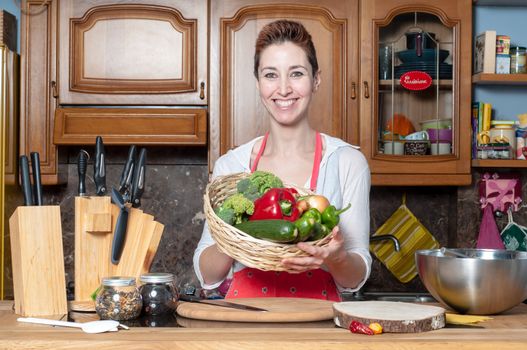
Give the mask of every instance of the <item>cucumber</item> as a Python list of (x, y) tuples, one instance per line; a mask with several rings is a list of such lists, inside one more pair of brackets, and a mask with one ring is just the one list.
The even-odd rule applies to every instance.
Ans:
[(276, 219), (270, 219), (266, 220), (260, 220), (248, 221), (235, 225), (236, 228), (256, 238), (278, 243), (290, 243), (295, 241), (298, 236), (298, 230), (292, 222), (286, 220)]

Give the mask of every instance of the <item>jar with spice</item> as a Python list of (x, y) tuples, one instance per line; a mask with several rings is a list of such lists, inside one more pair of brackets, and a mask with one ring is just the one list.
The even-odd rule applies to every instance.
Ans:
[(147, 273), (140, 276), (140, 281), (142, 284), (139, 289), (143, 300), (143, 315), (150, 316), (157, 316), (166, 315), (174, 311), (177, 305), (178, 295), (178, 291), (175, 285), (175, 278), (173, 274), (169, 273)]
[(527, 50), (526, 47), (517, 46), (515, 47), (511, 47), (510, 49), (511, 63), (510, 72), (513, 73), (525, 73), (527, 72), (526, 63), (526, 54)]
[(142, 297), (137, 287), (135, 277), (114, 276), (101, 279), (103, 280), (96, 297), (95, 304), (96, 312), (102, 320), (109, 319), (120, 321), (129, 320), (139, 317), (142, 307)]

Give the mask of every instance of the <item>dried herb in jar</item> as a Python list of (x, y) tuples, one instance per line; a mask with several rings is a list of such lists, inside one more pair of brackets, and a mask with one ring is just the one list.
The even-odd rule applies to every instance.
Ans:
[(110, 319), (120, 321), (133, 319), (139, 317), (142, 307), (142, 297), (136, 285), (135, 278), (131, 277), (118, 277), (113, 277), (103, 278), (101, 287), (97, 295), (95, 302), (96, 311), (101, 319)]

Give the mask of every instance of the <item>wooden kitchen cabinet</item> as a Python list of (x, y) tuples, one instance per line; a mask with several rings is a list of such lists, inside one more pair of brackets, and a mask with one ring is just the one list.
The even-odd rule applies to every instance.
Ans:
[(268, 114), (260, 101), (253, 72), (254, 45), (258, 32), (265, 24), (278, 19), (290, 19), (302, 22), (311, 34), (317, 51), (317, 56), (322, 74), (322, 84), (314, 98), (310, 112), (311, 122), (322, 132), (345, 139), (353, 143), (358, 143), (357, 95), (358, 59), (358, 1), (327, 0), (291, 1), (284, 2), (279, 0), (219, 0), (210, 2), (210, 76), (211, 80), (210, 101), (209, 165), (211, 170), (217, 158), (229, 150), (265, 133), (268, 127)]
[(94, 144), (96, 135), (102, 136), (106, 144), (206, 145), (208, 90), (207, 0), (127, 0), (54, 1), (28, 0), (22, 1), (21, 24), (21, 97), (20, 150), (22, 154), (37, 151), (41, 156), (43, 184), (55, 184), (63, 182), (67, 174), (59, 166), (57, 145)]
[[(370, 165), (373, 185), (465, 185), (471, 182), (470, 146), (471, 84), (472, 1), (468, 0), (432, 0), (416, 2), (401, 0), (375, 0), (361, 2), (361, 41), (360, 146)], [(400, 115), (411, 122), (417, 132), (421, 129), (422, 123), (428, 120), (440, 120), (451, 119), (452, 138), (451, 149), (432, 156), (429, 149), (423, 156), (407, 151), (408, 140), (404, 144), (404, 151), (389, 148), (399, 136), (398, 131), (404, 123), (399, 123)], [(427, 90), (415, 91), (403, 88), (399, 80), (403, 73), (412, 70), (426, 71), (418, 64), (404, 64), (399, 55), (408, 49), (405, 33), (414, 32), (434, 34), (436, 40), (432, 40), (433, 64), (428, 72), (433, 81)], [(386, 46), (390, 47), (391, 61), (388, 80), (384, 74), (385, 70), (380, 65), (380, 55)], [(449, 52), (445, 62), (437, 56), (440, 49)], [(428, 147), (433, 147), (434, 140), (430, 140)]]

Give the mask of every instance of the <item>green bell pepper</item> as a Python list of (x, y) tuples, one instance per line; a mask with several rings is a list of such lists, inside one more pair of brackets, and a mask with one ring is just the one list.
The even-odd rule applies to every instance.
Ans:
[(337, 226), (340, 220), (340, 219), (339, 215), (347, 210), (351, 207), (351, 202), (347, 207), (339, 210), (337, 210), (335, 206), (331, 205), (329, 206), (323, 211), (322, 216), (322, 223), (330, 229), (330, 230)]

